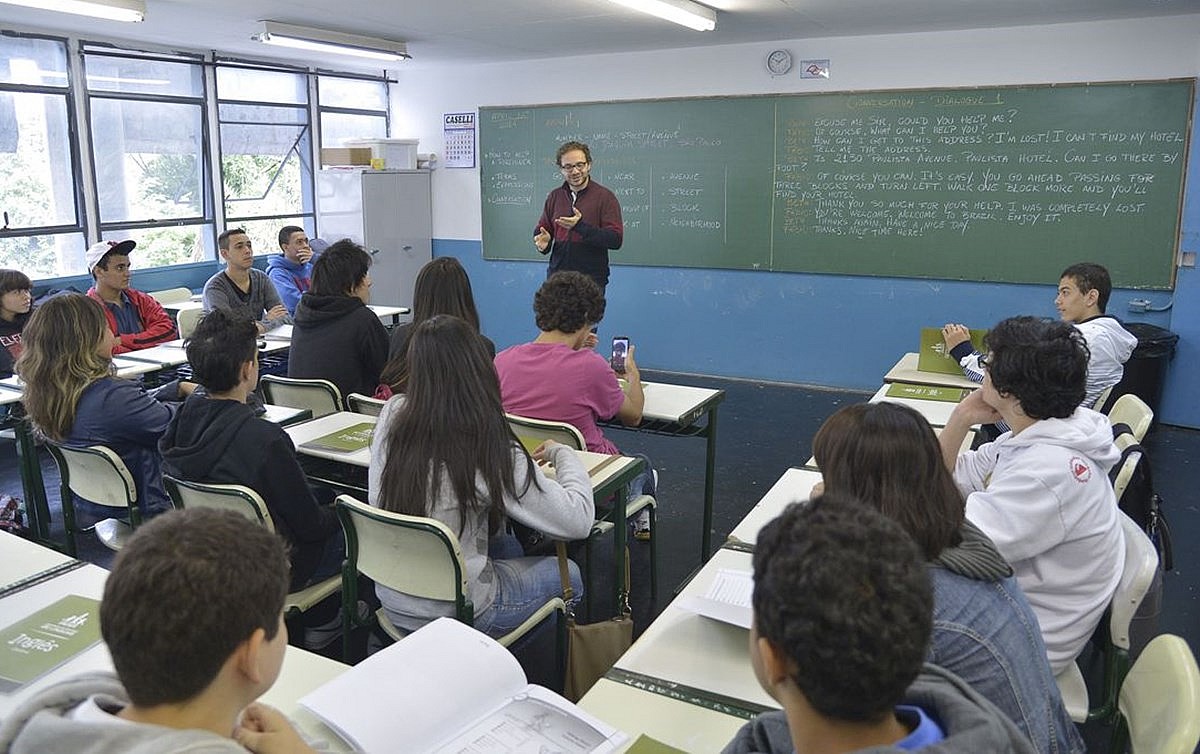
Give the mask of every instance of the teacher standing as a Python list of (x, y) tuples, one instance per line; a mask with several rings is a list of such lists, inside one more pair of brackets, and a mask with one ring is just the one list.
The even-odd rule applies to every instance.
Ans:
[(590, 179), (592, 162), (588, 145), (570, 140), (559, 147), (556, 154), (556, 162), (565, 179), (564, 183), (548, 194), (534, 237), (534, 243), (539, 252), (550, 255), (547, 277), (559, 271), (577, 271), (591, 277), (604, 292), (609, 278), (608, 250), (619, 250), (623, 241), (623, 225), (619, 203), (612, 191)]

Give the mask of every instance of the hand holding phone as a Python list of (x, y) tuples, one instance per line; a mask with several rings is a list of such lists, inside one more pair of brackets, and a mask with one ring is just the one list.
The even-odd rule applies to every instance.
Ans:
[(610, 360), (610, 364), (613, 370), (618, 373), (624, 374), (626, 370), (626, 358), (630, 343), (628, 336), (615, 336), (612, 341), (612, 354)]

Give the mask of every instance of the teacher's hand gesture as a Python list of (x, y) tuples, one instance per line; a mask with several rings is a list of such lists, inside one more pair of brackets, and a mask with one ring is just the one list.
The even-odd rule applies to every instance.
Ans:
[(575, 207), (573, 215), (569, 216), (559, 217), (554, 220), (555, 224), (566, 229), (573, 229), (582, 217), (581, 211), (576, 208)]
[(546, 253), (551, 239), (549, 232), (543, 227), (539, 227), (537, 233), (534, 237), (535, 246), (540, 253)]

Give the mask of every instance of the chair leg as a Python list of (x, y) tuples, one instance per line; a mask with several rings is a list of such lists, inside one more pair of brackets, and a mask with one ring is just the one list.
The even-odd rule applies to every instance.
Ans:
[(567, 655), (567, 636), (565, 611), (556, 611), (556, 657), (557, 677), (559, 681), (559, 687), (565, 690), (566, 659)]
[(73, 497), (73, 492), (64, 484), (61, 493), (61, 504), (63, 515), (65, 535), (65, 553), (74, 558), (77, 557), (77, 528)]
[(658, 586), (657, 563), (657, 544), (659, 537), (656, 525), (656, 505), (649, 505), (649, 517), (651, 532), (650, 547), (651, 571), (650, 575), (651, 585), (651, 594), (653, 607), (657, 609)]

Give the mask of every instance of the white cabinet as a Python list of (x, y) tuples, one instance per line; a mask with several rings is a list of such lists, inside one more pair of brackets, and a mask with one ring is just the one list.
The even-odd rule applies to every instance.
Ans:
[(430, 173), (426, 170), (349, 171), (332, 169), (317, 171), (317, 236), (329, 242), (349, 237), (373, 253), (372, 278), (372, 303), (411, 307), (413, 286), (418, 272), (432, 257), (432, 218)]

